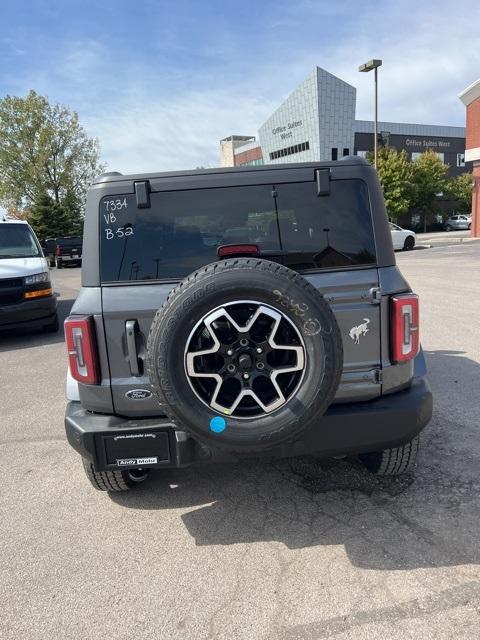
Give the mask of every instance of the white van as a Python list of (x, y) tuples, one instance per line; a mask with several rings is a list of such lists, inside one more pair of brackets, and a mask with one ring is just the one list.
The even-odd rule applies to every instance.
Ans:
[(52, 289), (48, 265), (36, 236), (27, 222), (16, 221), (0, 221), (0, 331), (15, 328), (37, 328), (51, 332), (58, 332), (59, 324), (57, 313), (57, 301)]

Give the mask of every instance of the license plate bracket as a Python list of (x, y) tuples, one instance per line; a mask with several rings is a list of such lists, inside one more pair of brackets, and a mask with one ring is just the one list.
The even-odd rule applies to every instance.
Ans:
[(149, 431), (147, 432), (134, 432), (103, 436), (103, 449), (107, 466), (112, 467), (112, 466), (126, 468), (149, 466), (170, 462), (170, 451), (168, 433), (164, 431)]

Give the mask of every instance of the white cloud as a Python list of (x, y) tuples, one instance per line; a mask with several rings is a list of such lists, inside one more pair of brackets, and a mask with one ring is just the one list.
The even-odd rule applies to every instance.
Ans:
[(379, 72), (379, 84), (380, 120), (427, 123), (463, 126), (465, 121), (464, 109), (457, 96), (460, 91), (480, 75), (480, 49), (479, 45), (480, 5), (476, 0), (464, 0), (460, 3), (443, 0), (422, 3), (405, 0), (401, 2), (377, 2), (363, 10), (352, 26), (350, 36), (342, 39), (319, 64), (357, 87), (357, 118), (362, 119), (372, 118), (373, 102), (373, 74), (361, 74), (357, 72), (358, 65), (372, 58), (383, 58), (383, 65)]
[(156, 96), (138, 89), (135, 93), (107, 106), (101, 115), (86, 118), (88, 129), (101, 139), (103, 155), (111, 170), (118, 170), (122, 173), (181, 169), (218, 165), (218, 144), (220, 139), (234, 133), (255, 135), (258, 126), (276, 106), (276, 101), (259, 100), (254, 97), (237, 95), (225, 88), (212, 91), (187, 90), (175, 96)]
[[(32, 88), (76, 109), (89, 133), (100, 138), (103, 158), (112, 170), (130, 172), (192, 168), (198, 165), (218, 165), (218, 140), (233, 133), (255, 135), (262, 123), (317, 63), (357, 87), (357, 118), (368, 119), (372, 116), (373, 74), (358, 74), (358, 64), (378, 56), (385, 62), (380, 71), (380, 120), (464, 125), (464, 108), (457, 97), (457, 93), (480, 75), (480, 48), (478, 44), (480, 5), (477, 0), (466, 0), (462, 2), (364, 1), (361, 12), (357, 2), (344, 2), (334, 5), (308, 0), (297, 0), (295, 4), (279, 2), (270, 22), (261, 27), (262, 38), (252, 39), (251, 33), (224, 34), (216, 39), (211, 29), (205, 36), (204, 48), (198, 52), (205, 64), (198, 62), (195, 69), (162, 62), (163, 57), (146, 62), (142, 56), (129, 59), (125, 50), (119, 63), (118, 52), (97, 41), (58, 42), (45, 59), (21, 76), (12, 73), (10, 86), (20, 93)], [(186, 42), (177, 42), (179, 55), (186, 52)]]
[[(274, 47), (270, 57), (259, 55), (254, 66), (246, 72), (243, 82), (218, 77), (215, 89), (202, 88), (201, 77), (190, 87), (166, 94), (160, 91), (144, 92), (141, 87), (131, 88), (129, 96), (100, 118), (88, 119), (91, 127), (101, 139), (105, 157), (111, 167), (122, 171), (187, 168), (199, 165), (216, 165), (218, 161), (218, 140), (233, 133), (255, 134), (261, 124), (317, 63), (357, 87), (357, 118), (372, 118), (373, 74), (358, 74), (358, 65), (372, 57), (383, 57), (384, 64), (380, 71), (380, 120), (459, 125), (464, 125), (464, 109), (457, 97), (458, 92), (480, 74), (480, 49), (477, 45), (480, 10), (477, 3), (466, 0), (461, 6), (447, 2), (425, 5), (411, 2), (374, 4), (348, 26), (350, 33), (333, 45), (331, 40), (323, 47), (320, 39), (317, 52), (307, 37), (305, 45), (274, 55), (279, 50)], [(309, 1), (305, 12), (298, 6), (299, 23), (313, 10)]]

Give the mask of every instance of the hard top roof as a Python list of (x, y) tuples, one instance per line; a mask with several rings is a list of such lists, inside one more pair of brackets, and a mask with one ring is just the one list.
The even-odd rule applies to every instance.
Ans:
[(347, 156), (337, 161), (321, 161), (301, 163), (270, 164), (251, 166), (245, 166), (191, 170), (182, 170), (166, 172), (159, 172), (132, 174), (122, 174), (119, 172), (109, 172), (101, 174), (96, 177), (93, 184), (99, 184), (132, 180), (137, 181), (160, 178), (185, 177), (203, 175), (226, 174), (250, 172), (291, 170), (297, 168), (326, 168), (338, 166), (358, 165), (371, 166), (367, 160), (358, 156)]

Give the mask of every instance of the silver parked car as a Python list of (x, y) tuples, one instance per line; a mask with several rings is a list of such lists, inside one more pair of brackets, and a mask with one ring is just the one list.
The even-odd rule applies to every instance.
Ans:
[(471, 226), (471, 215), (461, 214), (450, 216), (444, 221), (444, 227), (446, 231), (459, 230), (470, 230)]

